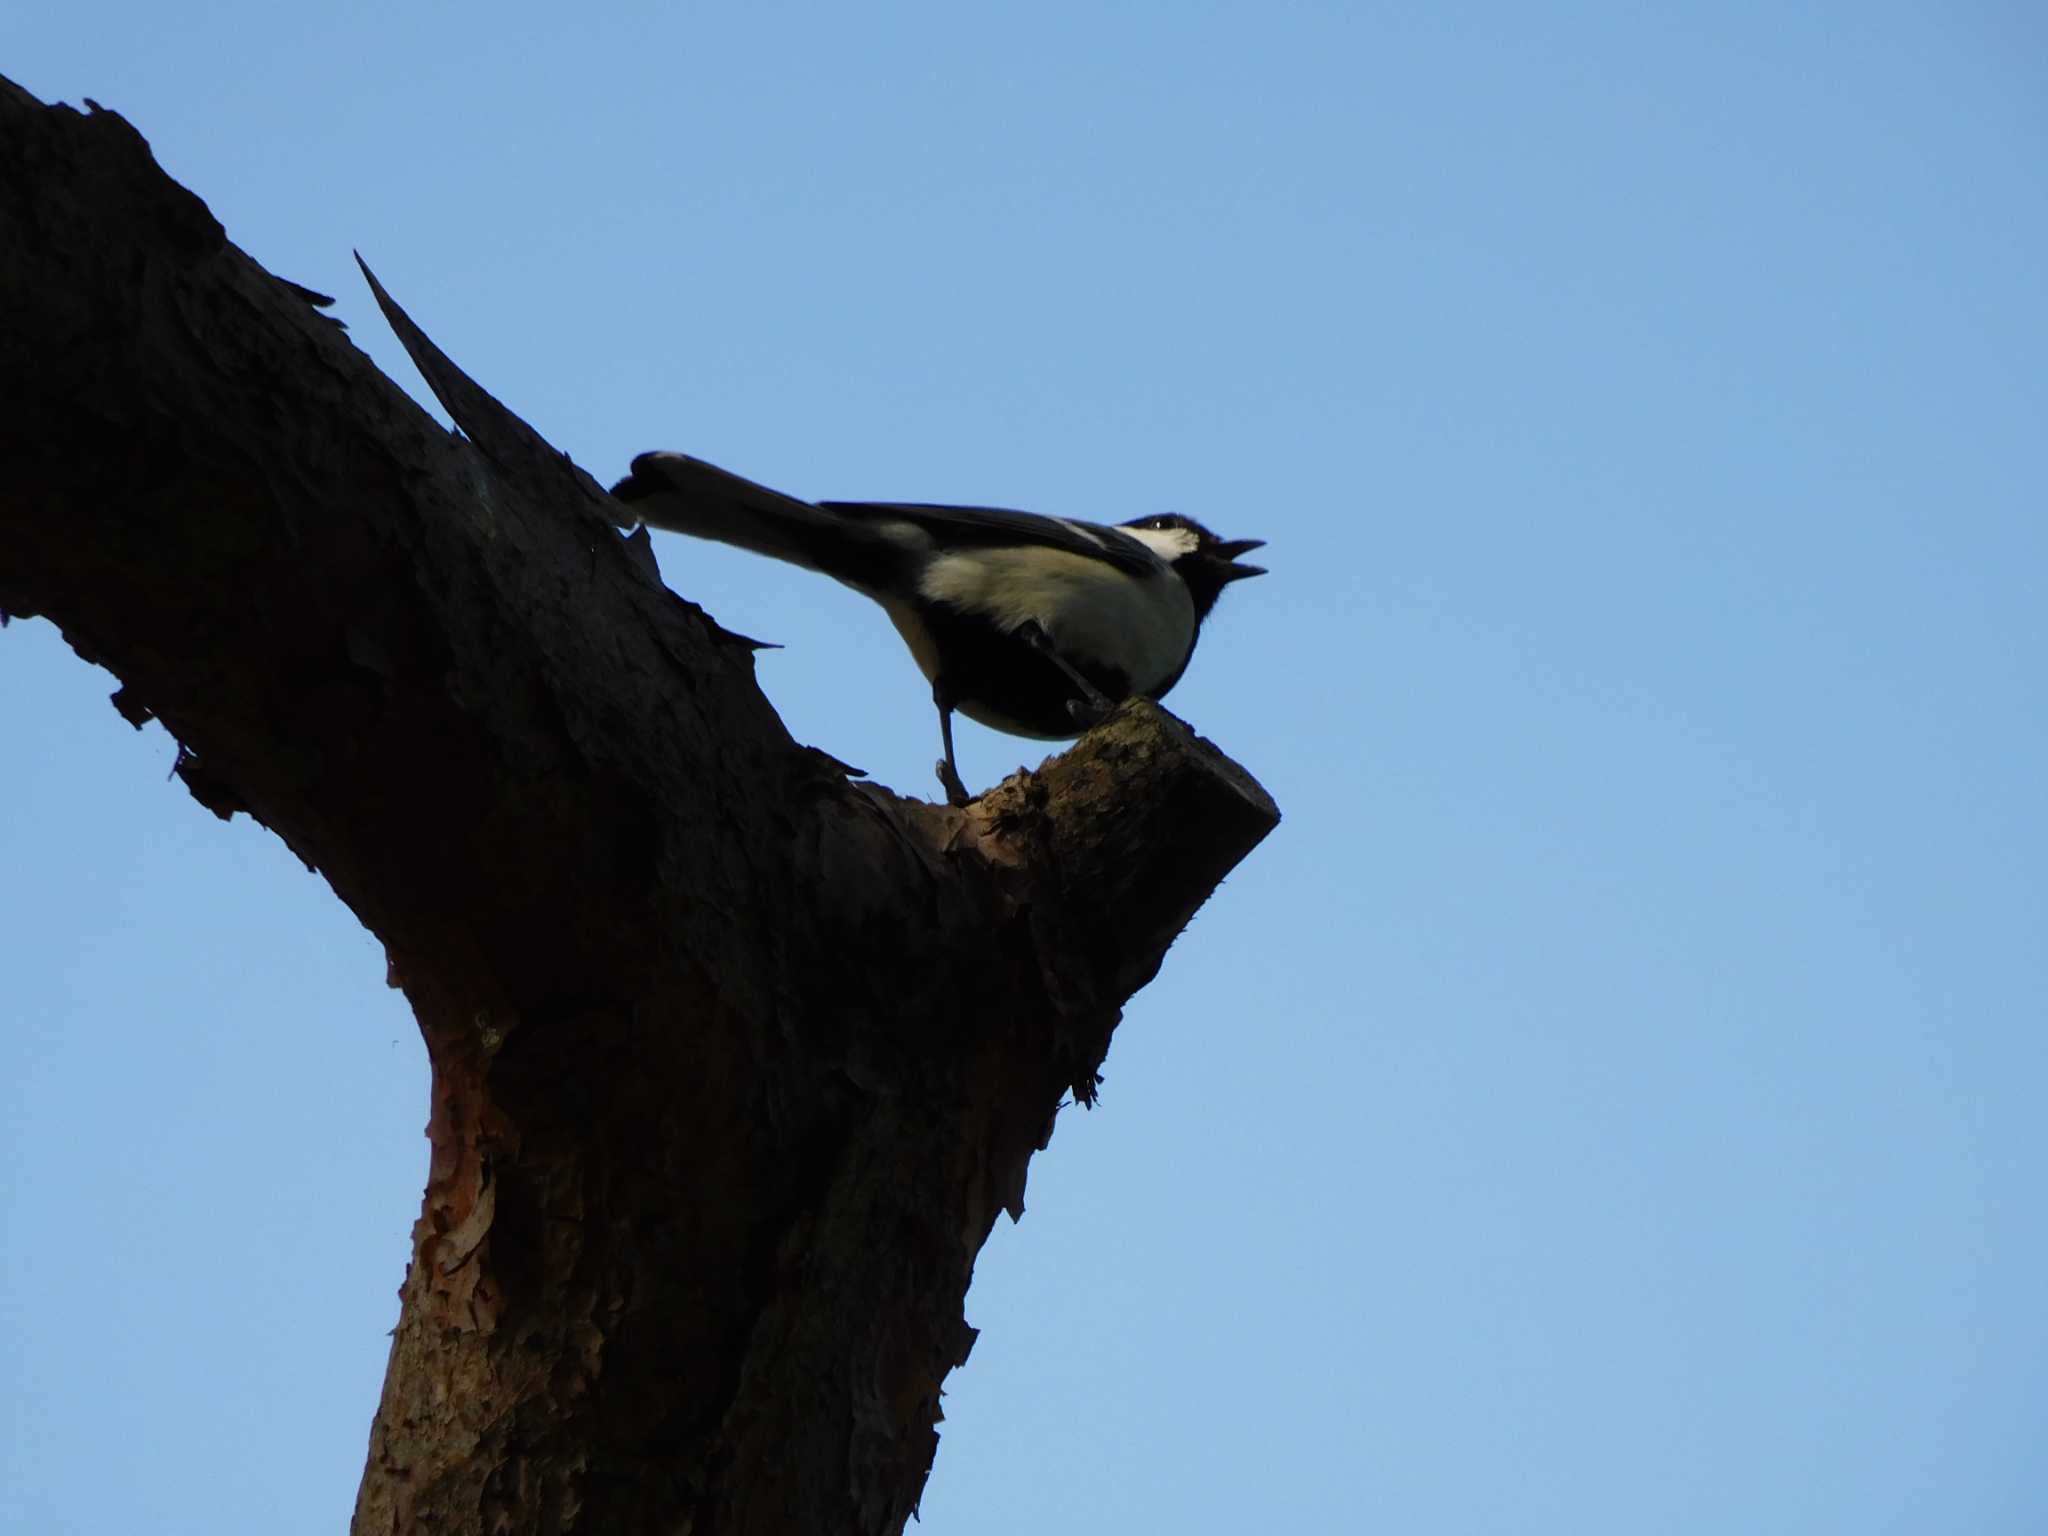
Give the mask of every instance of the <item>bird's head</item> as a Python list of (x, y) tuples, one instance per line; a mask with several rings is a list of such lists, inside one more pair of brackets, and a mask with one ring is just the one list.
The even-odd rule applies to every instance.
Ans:
[(1206, 617), (1226, 585), (1237, 580), (1264, 574), (1265, 568), (1237, 563), (1240, 557), (1264, 545), (1263, 539), (1223, 540), (1197, 521), (1180, 513), (1161, 513), (1123, 523), (1122, 528), (1149, 546), (1172, 566), (1188, 587), (1199, 617)]

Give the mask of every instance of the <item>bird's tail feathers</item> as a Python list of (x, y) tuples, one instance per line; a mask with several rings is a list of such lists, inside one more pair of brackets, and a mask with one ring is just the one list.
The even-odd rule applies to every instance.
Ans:
[(637, 455), (627, 476), (610, 491), (649, 526), (719, 541), (842, 579), (861, 579), (872, 556), (882, 554), (875, 535), (864, 526), (687, 455), (671, 451)]

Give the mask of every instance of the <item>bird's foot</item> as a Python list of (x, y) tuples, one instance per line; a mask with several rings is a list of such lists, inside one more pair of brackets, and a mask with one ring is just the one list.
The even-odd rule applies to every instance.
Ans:
[(972, 802), (951, 761), (941, 759), (936, 765), (936, 774), (946, 794), (948, 803), (957, 808), (964, 807)]
[(1088, 698), (1068, 700), (1066, 707), (1070, 716), (1076, 725), (1084, 731), (1098, 725), (1112, 713), (1115, 707), (1114, 703), (1099, 693)]

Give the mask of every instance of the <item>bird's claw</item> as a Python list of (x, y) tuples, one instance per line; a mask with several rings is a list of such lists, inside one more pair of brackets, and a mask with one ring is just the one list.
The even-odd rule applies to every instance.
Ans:
[(1067, 709), (1075, 724), (1085, 731), (1102, 722), (1114, 710), (1114, 706), (1108, 699), (1099, 697), (1091, 699), (1072, 699), (1067, 702)]
[(946, 794), (949, 805), (958, 808), (965, 807), (972, 801), (952, 764), (942, 758), (936, 765), (936, 774)]

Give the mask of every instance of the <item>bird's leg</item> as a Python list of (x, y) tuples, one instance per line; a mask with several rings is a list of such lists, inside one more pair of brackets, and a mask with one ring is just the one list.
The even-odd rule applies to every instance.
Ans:
[(1085, 728), (1098, 723), (1113, 710), (1115, 704), (1061, 655), (1052, 639), (1035, 620), (1027, 620), (1015, 630), (1014, 634), (1057, 666), (1080, 691), (1081, 698), (1068, 701), (1068, 711), (1077, 724)]
[(939, 711), (944, 757), (936, 766), (936, 772), (950, 805), (962, 808), (971, 802), (957, 771), (951, 725), (953, 701), (943, 683), (935, 681), (933, 688), (933, 700)]

